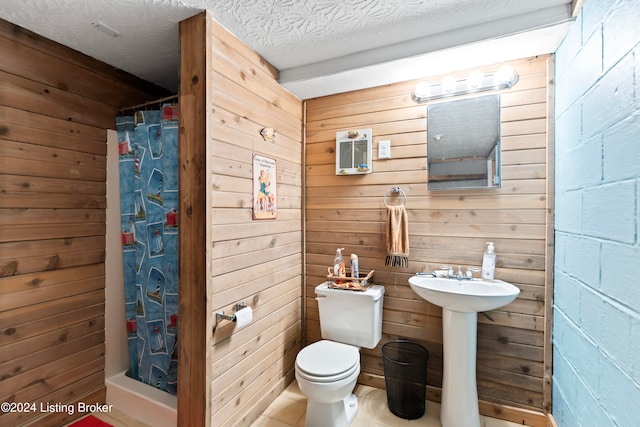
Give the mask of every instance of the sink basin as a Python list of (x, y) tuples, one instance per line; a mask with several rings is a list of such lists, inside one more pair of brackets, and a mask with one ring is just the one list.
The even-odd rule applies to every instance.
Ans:
[(408, 279), (411, 288), (424, 299), (434, 304), (446, 309), (461, 312), (482, 312), (492, 310), (508, 304), (516, 298), (520, 291), (516, 286), (498, 279), (491, 282), (478, 279), (468, 280), (461, 280), (446, 278), (438, 278), (430, 276), (414, 276)]

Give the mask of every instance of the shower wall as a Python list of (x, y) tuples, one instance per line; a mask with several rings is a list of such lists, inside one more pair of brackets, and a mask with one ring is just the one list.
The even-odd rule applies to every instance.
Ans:
[(0, 414), (0, 425), (19, 425), (36, 422), (40, 426), (58, 426), (80, 416), (76, 411), (42, 412), (38, 402), (68, 404), (104, 402), (105, 250), (105, 234), (107, 129), (114, 127), (113, 120), (121, 106), (134, 104), (166, 95), (165, 91), (0, 19), (0, 93), (0, 255), (0, 401), (34, 402), (38, 411)]

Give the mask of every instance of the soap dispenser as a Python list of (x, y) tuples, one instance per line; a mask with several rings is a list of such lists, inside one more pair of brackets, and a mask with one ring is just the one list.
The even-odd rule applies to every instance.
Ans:
[(344, 250), (344, 248), (338, 248), (336, 251), (336, 255), (334, 261), (334, 265), (333, 272), (334, 276), (342, 277), (346, 277), (346, 273), (345, 264), (342, 254), (342, 250)]
[(482, 278), (489, 281), (493, 281), (494, 277), (496, 256), (494, 249), (494, 245), (493, 242), (486, 242), (488, 246), (486, 251), (483, 256), (482, 273)]

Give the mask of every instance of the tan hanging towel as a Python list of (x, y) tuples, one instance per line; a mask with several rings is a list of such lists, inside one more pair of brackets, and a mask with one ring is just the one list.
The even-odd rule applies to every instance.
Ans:
[(386, 258), (385, 265), (390, 266), (395, 266), (408, 267), (409, 244), (408, 221), (408, 216), (404, 204), (400, 205), (395, 205), (387, 206), (386, 241), (386, 248), (388, 254)]

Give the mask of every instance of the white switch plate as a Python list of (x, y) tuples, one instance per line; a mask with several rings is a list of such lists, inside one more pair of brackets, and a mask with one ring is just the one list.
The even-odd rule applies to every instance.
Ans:
[(382, 140), (378, 142), (378, 159), (389, 159), (391, 158), (390, 145), (390, 141), (388, 140)]

